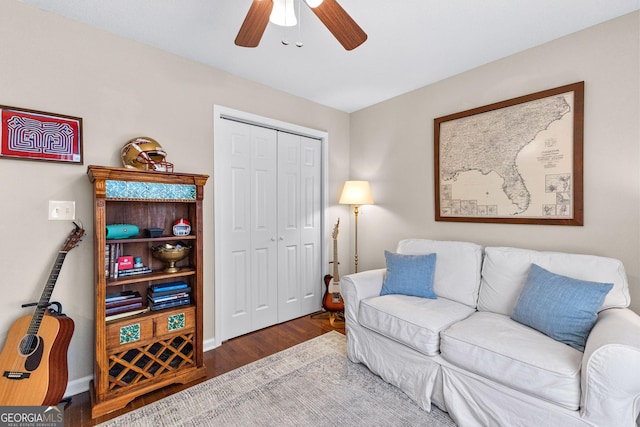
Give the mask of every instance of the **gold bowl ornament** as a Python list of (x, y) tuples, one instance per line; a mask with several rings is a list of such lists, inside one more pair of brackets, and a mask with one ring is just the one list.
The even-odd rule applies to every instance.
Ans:
[(172, 245), (167, 243), (150, 248), (152, 249), (152, 255), (156, 258), (164, 262), (168, 263), (168, 267), (164, 269), (164, 272), (169, 273), (175, 273), (181, 270), (180, 268), (175, 266), (176, 262), (180, 261), (188, 256), (190, 252), (190, 247), (180, 244)]

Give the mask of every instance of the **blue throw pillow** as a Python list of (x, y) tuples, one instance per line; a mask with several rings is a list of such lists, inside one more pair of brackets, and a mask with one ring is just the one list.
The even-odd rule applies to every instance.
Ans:
[(613, 287), (613, 283), (601, 283), (580, 280), (552, 273), (536, 264), (532, 264), (527, 280), (520, 295), (511, 318), (518, 322), (531, 327), (543, 333), (580, 351), (584, 351), (586, 340), (597, 318), (597, 314), (607, 294)]
[(435, 253), (424, 255), (411, 255), (399, 254), (385, 251), (385, 255), (387, 270), (380, 295), (395, 294), (400, 294), (427, 298), (436, 299), (437, 297), (433, 289), (433, 280), (434, 276), (436, 255)]

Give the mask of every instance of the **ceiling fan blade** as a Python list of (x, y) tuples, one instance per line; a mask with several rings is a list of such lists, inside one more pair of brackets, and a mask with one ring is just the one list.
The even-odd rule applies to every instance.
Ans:
[(269, 21), (269, 17), (273, 8), (273, 0), (254, 0), (248, 12), (235, 40), (236, 45), (244, 47), (257, 47)]
[(361, 45), (367, 39), (367, 35), (361, 28), (337, 2), (336, 0), (324, 0), (320, 5), (314, 8), (310, 8), (346, 50), (351, 50)]

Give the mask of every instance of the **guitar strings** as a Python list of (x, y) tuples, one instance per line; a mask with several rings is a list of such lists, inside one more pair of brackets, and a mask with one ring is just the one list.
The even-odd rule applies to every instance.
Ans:
[[(10, 370), (2, 372), (2, 376), (11, 379), (11, 374), (25, 374), (28, 372), (21, 372), (22, 367), (26, 371), (26, 366), (27, 358), (36, 351), (39, 347), (44, 345), (44, 339), (37, 335), (49, 305), (49, 301), (51, 296), (65, 258), (69, 251), (76, 247), (81, 240), (85, 232), (80, 221), (74, 221), (75, 228), (66, 239), (62, 247), (59, 251), (40, 299), (36, 306), (35, 310), (25, 336), (23, 336), (18, 344), (18, 355), (10, 365)], [(43, 354), (34, 370), (42, 364)], [(34, 350), (26, 354), (25, 346), (29, 349)], [(6, 348), (3, 348), (0, 357), (4, 356)]]
[(26, 366), (27, 358), (36, 352), (39, 347), (43, 345), (43, 340), (38, 334), (44, 316), (55, 284), (68, 251), (59, 251), (53, 267), (51, 271), (45, 288), (36, 306), (35, 311), (29, 324), (27, 331), (18, 344), (18, 357), (15, 358), (13, 363), (9, 372), (22, 373), (26, 373), (21, 370), (27, 371)]

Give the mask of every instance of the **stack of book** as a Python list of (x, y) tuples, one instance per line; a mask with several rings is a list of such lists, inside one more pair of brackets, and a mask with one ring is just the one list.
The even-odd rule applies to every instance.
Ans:
[(127, 269), (118, 270), (117, 275), (117, 277), (123, 277), (135, 275), (140, 274), (150, 273), (152, 272), (151, 268), (150, 268), (146, 266), (141, 266), (143, 267), (135, 267)]
[(123, 250), (122, 243), (115, 243), (111, 244), (107, 244), (105, 248), (105, 275), (107, 279), (114, 279), (121, 277), (150, 273), (152, 272), (151, 268), (143, 265), (142, 263), (134, 264), (134, 257), (130, 255), (124, 255)]
[(147, 310), (143, 303), (143, 299), (140, 293), (132, 291), (124, 291), (117, 294), (107, 295), (106, 300), (106, 321), (141, 313)]
[(147, 297), (151, 310), (159, 310), (172, 307), (188, 304), (190, 303), (190, 293), (191, 289), (187, 283), (178, 281), (180, 282), (174, 282), (159, 284), (155, 284), (150, 287), (148, 291)]

